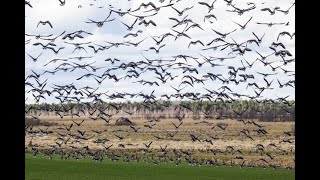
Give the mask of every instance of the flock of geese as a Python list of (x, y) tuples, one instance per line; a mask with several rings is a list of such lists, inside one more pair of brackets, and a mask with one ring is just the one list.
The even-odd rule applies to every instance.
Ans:
[[(154, 105), (158, 105), (162, 108), (168, 108), (162, 100), (182, 100), (220, 102), (229, 104), (241, 99), (251, 100), (261, 103), (283, 103), (282, 110), (289, 114), (293, 112), (287, 108), (293, 107), (292, 101), (288, 100), (291, 94), (280, 95), (274, 98), (268, 96), (268, 91), (284, 89), (288, 92), (294, 92), (295, 86), (294, 54), (289, 47), (294, 41), (295, 33), (286, 30), (272, 31), (268, 28), (278, 27), (289, 28), (293, 22), (272, 22), (275, 15), (289, 19), (294, 2), (287, 7), (268, 6), (260, 2), (241, 2), (234, 0), (193, 1), (191, 6), (183, 6), (185, 0), (160, 0), (156, 2), (146, 1), (129, 9), (117, 8), (110, 4), (103, 6), (97, 5), (99, 0), (69, 8), (95, 8), (104, 9), (109, 14), (99, 19), (87, 18), (83, 21), (84, 26), (91, 25), (100, 29), (107, 28), (112, 23), (118, 22), (122, 31), (127, 32), (116, 41), (106, 39), (103, 44), (87, 40), (96, 35), (88, 30), (66, 31), (55, 34), (46, 33), (40, 34), (26, 32), (26, 47), (37, 48), (37, 51), (26, 52), (26, 64), (36, 63), (35, 67), (27, 68), (25, 82), (27, 100), (37, 103), (47, 102), (51, 98), (59, 105), (55, 108), (35, 109), (39, 111), (53, 112), (62, 119), (72, 109), (65, 109), (64, 103), (78, 103), (77, 111), (72, 111), (72, 116), (87, 116), (93, 120), (101, 120), (108, 124), (112, 117), (116, 117), (119, 112), (124, 111), (127, 116), (119, 117), (118, 121), (129, 121), (135, 110), (125, 110), (118, 101), (122, 101), (139, 99), (144, 108), (152, 110)], [(196, 150), (192, 149), (183, 150), (168, 146), (162, 147), (155, 154), (153, 147), (153, 141), (170, 139), (178, 142), (182, 140), (175, 137), (184, 121), (186, 112), (195, 111), (181, 103), (175, 107), (177, 123), (171, 123), (176, 131), (154, 136), (154, 140), (143, 144), (143, 148), (133, 150), (135, 153), (128, 153), (125, 148), (133, 145), (121, 143), (130, 135), (145, 130), (153, 130), (163, 117), (154, 114), (149, 122), (140, 128), (134, 125), (118, 130), (127, 133), (111, 132), (119, 140), (119, 144), (108, 144), (108, 138), (98, 138), (93, 141), (102, 148), (94, 151), (90, 146), (81, 146), (85, 142), (101, 136), (110, 130), (94, 130), (90, 133), (80, 128), (84, 120), (73, 120), (73, 124), (60, 126), (55, 133), (49, 124), (45, 129), (26, 125), (26, 133), (36, 139), (39, 134), (57, 136), (55, 144), (48, 144), (49, 148), (44, 149), (32, 144), (31, 151), (34, 156), (40, 153), (50, 158), (55, 154), (59, 154), (64, 159), (72, 158), (79, 159), (89, 155), (94, 160), (100, 162), (105, 158), (115, 161), (143, 161), (148, 163), (173, 162), (178, 166), (183, 159), (191, 165), (236, 165), (251, 167), (255, 166), (256, 162), (249, 162), (242, 151), (231, 145), (224, 149), (211, 149), (197, 150), (203, 153), (212, 154), (212, 159), (200, 159), (193, 156)], [(271, 143), (266, 147), (261, 144), (256, 144), (255, 153), (261, 154), (258, 164), (268, 167), (279, 167), (272, 163), (276, 157), (268, 151), (274, 149), (286, 154), (291, 153), (278, 147), (281, 143), (294, 144), (294, 132), (285, 131), (284, 136), (289, 137), (280, 141), (279, 144)], [(247, 109), (239, 111), (234, 110), (238, 121), (255, 129), (250, 131), (245, 128), (239, 131), (239, 135), (254, 141), (253, 133), (259, 136), (265, 136), (269, 133), (258, 121), (242, 119)], [(216, 4), (224, 2), (225, 12), (230, 14), (230, 18), (234, 16), (243, 18), (242, 23), (232, 20), (227, 31), (215, 28), (215, 23), (222, 21)], [(153, 29), (160, 28), (159, 18), (154, 18), (163, 11), (175, 11), (176, 17), (161, 17), (169, 22), (168, 32), (160, 35), (151, 35)], [(200, 132), (189, 132), (189, 141), (213, 145), (218, 137), (210, 137)], [(133, 48), (141, 60), (130, 60), (126, 58), (110, 56), (109, 50), (120, 49), (124, 52), (129, 48)], [(54, 21), (44, 19), (33, 25), (35, 29), (53, 29), (57, 26)], [(209, 120), (205, 119), (195, 124), (206, 124), (213, 131), (217, 130), (226, 131), (228, 124), (211, 124)], [(118, 89), (103, 92), (104, 85), (126, 83), (126, 92)], [(172, 46), (177, 48), (177, 54), (165, 58), (158, 56)], [(201, 21), (191, 20), (193, 8), (201, 8)], [(62, 81), (51, 83), (58, 75), (74, 77), (73, 82)], [(230, 154), (235, 157), (229, 162), (217, 159), (216, 154)], [(25, 1), (26, 8), (32, 11), (38, 5), (32, 1)], [(256, 12), (265, 16), (265, 22), (255, 21), (255, 16), (251, 13)], [(241, 40), (232, 34), (246, 32), (248, 39)], [(57, 4), (64, 8), (69, 4), (68, 0), (58, 0)], [(106, 102), (114, 102), (103, 108), (96, 105)], [(205, 39), (199, 39), (194, 36), (198, 33), (205, 34)], [(187, 51), (183, 52), (179, 50), (181, 40)], [(149, 39), (154, 45), (150, 47), (145, 45)], [(267, 34), (272, 34), (275, 39), (266, 39)], [(143, 87), (143, 91), (138, 92), (134, 87)], [(32, 107), (26, 110), (26, 115), (30, 115)], [(206, 116), (212, 112), (201, 111)], [(39, 119), (39, 116), (32, 115), (33, 119)], [(138, 156), (141, 151), (145, 156)], [(89, 80), (93, 86), (86, 84)], [(116, 152), (111, 148), (119, 148)], [(195, 54), (187, 53), (197, 51)], [(113, 110), (112, 114), (106, 112)]]

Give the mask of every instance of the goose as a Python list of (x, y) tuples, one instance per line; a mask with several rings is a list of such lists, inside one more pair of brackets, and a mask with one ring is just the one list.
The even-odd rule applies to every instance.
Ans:
[(251, 21), (253, 17), (249, 18), (249, 20), (243, 25), (242, 25), (238, 23), (233, 21), (234, 23), (241, 27), (241, 30), (244, 30), (249, 22)]
[(39, 21), (37, 25), (37, 28), (41, 23), (41, 25), (45, 25), (48, 24), (52, 29), (53, 27), (50, 21)]
[(214, 0), (211, 4), (210, 6), (208, 3), (204, 2), (198, 2), (198, 4), (205, 6), (207, 6), (208, 10), (208, 14), (209, 13), (214, 9), (214, 3), (218, 0)]
[[(133, 27), (138, 20), (138, 18), (136, 18), (136, 19), (130, 26), (120, 21), (122, 24), (126, 26), (128, 31), (130, 31), (134, 28)], [(141, 29), (140, 32), (142, 32)], [(139, 32), (139, 31), (138, 30), (138, 32)], [(127, 37), (127, 36), (126, 35), (126, 37)]]

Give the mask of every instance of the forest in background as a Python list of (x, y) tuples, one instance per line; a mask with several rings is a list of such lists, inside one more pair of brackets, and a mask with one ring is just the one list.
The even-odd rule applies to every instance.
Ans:
[(259, 102), (255, 100), (236, 100), (231, 102), (215, 101), (162, 101), (150, 102), (146, 101), (142, 102), (129, 102), (131, 101), (117, 103), (111, 102), (98, 102), (92, 103), (86, 102), (72, 103), (74, 102), (55, 104), (42, 103), (40, 104), (25, 104), (25, 110), (26, 116), (30, 115), (35, 116), (79, 116), (95, 116), (97, 117), (102, 116), (110, 118), (113, 117), (126, 117), (134, 119), (149, 119), (153, 117), (160, 117), (164, 119), (173, 118), (183, 115), (184, 118), (191, 118), (195, 120), (202, 119), (248, 119), (268, 122), (277, 121), (295, 121), (295, 101), (280, 101), (266, 100)]

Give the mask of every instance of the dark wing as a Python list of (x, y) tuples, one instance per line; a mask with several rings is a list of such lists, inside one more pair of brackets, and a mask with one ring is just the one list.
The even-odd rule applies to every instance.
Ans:
[(253, 17), (251, 17), (245, 24), (245, 26), (250, 22)]
[(260, 10), (263, 11), (270, 11), (268, 12), (272, 13), (271, 9), (267, 8), (264, 8)]
[(166, 46), (166, 44), (162, 44), (164, 45), (161, 45), (158, 49), (162, 48), (162, 47)]
[(121, 23), (127, 27), (128, 28), (129, 28), (131, 27), (126, 24), (120, 21), (120, 23)]
[(210, 5), (205, 2), (197, 2), (201, 5), (204, 5), (208, 7), (209, 9), (210, 7)]
[(53, 27), (50, 21), (46, 21), (47, 25), (48, 23), (50, 27), (53, 28)]
[(180, 11), (175, 8), (172, 6), (170, 7), (172, 8), (179, 14), (183, 13), (183, 11)]
[(156, 22), (154, 22), (151, 20), (148, 22), (155, 26), (158, 26), (154, 23)]
[(199, 43), (203, 46), (205, 45), (201, 42), (203, 41), (197, 40), (199, 41), (195, 41)]

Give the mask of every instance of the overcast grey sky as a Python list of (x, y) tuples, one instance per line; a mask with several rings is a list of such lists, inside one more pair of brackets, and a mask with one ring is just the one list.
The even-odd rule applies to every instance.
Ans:
[[(101, 76), (106, 69), (119, 65), (123, 62), (137, 62), (145, 59), (142, 55), (151, 59), (161, 58), (166, 59), (172, 59), (172, 56), (183, 54), (199, 58), (199, 62), (203, 60), (200, 55), (218, 57), (232, 57), (236, 54), (227, 54), (231, 52), (230, 47), (223, 51), (218, 50), (201, 50), (210, 46), (203, 47), (199, 44), (188, 47), (190, 41), (201, 40), (205, 45), (219, 36), (212, 29), (222, 32), (229, 32), (238, 29), (226, 37), (225, 41), (232, 43), (232, 38), (239, 43), (254, 38), (252, 31), (260, 37), (265, 33), (262, 43), (258, 46), (254, 44), (248, 44), (248, 48), (253, 49), (242, 56), (220, 62), (214, 62), (225, 66), (219, 67), (212, 67), (206, 63), (200, 68), (194, 60), (189, 59), (188, 63), (198, 69), (199, 74), (190, 74), (200, 78), (208, 72), (222, 75), (229, 78), (227, 66), (242, 67), (240, 60), (244, 59), (251, 63), (259, 57), (256, 51), (263, 55), (267, 55), (273, 52), (269, 47), (273, 42), (279, 42), (283, 43), (292, 56), (284, 59), (295, 59), (295, 37), (282, 36), (277, 40), (278, 34), (283, 31), (295, 33), (295, 6), (292, 7), (287, 15), (278, 11), (273, 15), (266, 11), (261, 11), (262, 7), (272, 9), (278, 6), (284, 10), (288, 9), (294, 1), (290, 0), (255, 0), (251, 1), (233, 0), (236, 7), (244, 8), (251, 7), (247, 3), (254, 2), (256, 7), (253, 11), (246, 12), (240, 16), (236, 13), (225, 11), (234, 9), (223, 0), (217, 0), (214, 8), (209, 14), (207, 7), (198, 4), (199, 1), (190, 0), (172, 1), (175, 8), (181, 10), (187, 7), (194, 7), (180, 16), (170, 7), (163, 8), (154, 16), (144, 19), (154, 21), (157, 27), (138, 25), (139, 21), (135, 24), (131, 34), (140, 30), (144, 31), (136, 37), (123, 38), (128, 32), (126, 27), (121, 23), (132, 24), (137, 18), (128, 14), (121, 17), (113, 12), (109, 18), (115, 21), (106, 22), (101, 28), (92, 23), (85, 23), (89, 19), (100, 21), (106, 18), (110, 14), (109, 5), (113, 6), (115, 10), (136, 9), (143, 2), (147, 4), (150, 0), (67, 0), (64, 6), (60, 6), (59, 0), (30, 0), (33, 8), (26, 6), (25, 30), (26, 34), (37, 34), (46, 35), (51, 34), (55, 37), (63, 32), (70, 33), (78, 30), (82, 30), (93, 33), (93, 35), (84, 35), (84, 39), (67, 40), (57, 39), (54, 43), (59, 47), (66, 47), (56, 54), (49, 50), (43, 50), (41, 46), (33, 46), (35, 42), (49, 43), (47, 41), (28, 36), (24, 38), (31, 41), (25, 47), (26, 52), (35, 57), (43, 52), (36, 63), (25, 53), (26, 71), (26, 77), (31, 74), (31, 70), (41, 73), (47, 70), (51, 71), (63, 62), (52, 63), (44, 67), (46, 63), (55, 58), (65, 58), (81, 56), (93, 56), (93, 58), (80, 61), (76, 60), (69, 60), (69, 63), (73, 62), (81, 64), (94, 62), (94, 66), (103, 68), (94, 73)], [(136, 93), (142, 91), (147, 94), (155, 90), (155, 95), (159, 96), (163, 94), (174, 94), (175, 90), (169, 86), (179, 87), (183, 74), (181, 69), (177, 70), (171, 69), (167, 71), (180, 76), (172, 81), (162, 84), (155, 76), (154, 72), (143, 73), (138, 79), (128, 79), (115, 82), (107, 78), (100, 86), (92, 77), (75, 80), (79, 77), (90, 72), (86, 70), (77, 70), (70, 72), (59, 71), (55, 75), (45, 74), (40, 77), (40, 81), (48, 80), (45, 89), (51, 90), (52, 84), (58, 84), (63, 85), (73, 83), (78, 88), (86, 86), (99, 87), (98, 92), (123, 92)], [(157, 55), (153, 50), (143, 51), (153, 46), (158, 47), (150, 36), (158, 36), (168, 32), (177, 34), (171, 30), (183, 31), (185, 24), (172, 29), (176, 23), (168, 18), (171, 17), (181, 19), (185, 16), (201, 26), (204, 30), (196, 28), (191, 28), (186, 32), (192, 39), (181, 37), (174, 41), (174, 37), (168, 37), (160, 44), (166, 44)], [(254, 89), (250, 87), (246, 89), (247, 83), (255, 82), (260, 86), (266, 86), (263, 77), (255, 72), (274, 73), (269, 66), (265, 66), (258, 60), (251, 69), (247, 68), (245, 72), (241, 72), (237, 74), (253, 74), (255, 78), (237, 86), (231, 82), (227, 86), (234, 91), (241, 94), (254, 95)], [(290, 95), (289, 99), (295, 99), (295, 89), (289, 86), (280, 89), (277, 80), (283, 83), (296, 78), (285, 73), (280, 69), (276, 69), (277, 75), (268, 77), (268, 81), (274, 80), (271, 86), (272, 90), (265, 90), (262, 94), (263, 98), (275, 98)], [(73, 53), (74, 46), (63, 42), (93, 42), (90, 44), (110, 45), (104, 41), (117, 42), (127, 41), (136, 42), (146, 38), (138, 47), (126, 46), (112, 47), (96, 54), (86, 45), (82, 45), (88, 52), (77, 50)], [(222, 82), (209, 80), (202, 84), (194, 84), (194, 87), (189, 86), (181, 92), (193, 92), (208, 93), (204, 88), (216, 90), (222, 86)], [(141, 85), (133, 82), (142, 79), (159, 82), (160, 86)], [(273, 55), (265, 60), (269, 62), (277, 61), (271, 65), (276, 66), (283, 64), (281, 57)], [(257, 22), (276, 23), (290, 22), (288, 26), (282, 25), (275, 25), (271, 27), (257, 24)], [(152, 12), (144, 13), (152, 7), (143, 8), (131, 14), (142, 15), (152, 14)], [(208, 21), (204, 22), (204, 15), (214, 14), (218, 20), (212, 19), (213, 24)], [(122, 62), (113, 65), (105, 61), (108, 58), (119, 58)], [(128, 69), (125, 71), (121, 69), (111, 72), (119, 77), (123, 77)], [(53, 29), (46, 25), (37, 26), (38, 22), (47, 20), (52, 23)], [(162, 3), (156, 0), (152, 1), (157, 7), (168, 4), (170, 0), (166, 0)], [(282, 67), (291, 71), (295, 71), (295, 62)], [(233, 22), (243, 24), (248, 20), (253, 17), (244, 30)], [(34, 99), (31, 93), (26, 93), (27, 103), (33, 103)], [(41, 98), (40, 102), (59, 102), (52, 97), (46, 97), (47, 101)], [(34, 79), (29, 79), (30, 83), (37, 85)], [(212, 46), (223, 44), (218, 42), (211, 45)], [(177, 59), (177, 62), (186, 62), (182, 59)], [(202, 0), (211, 4), (212, 0), (208, 1)], [(27, 92), (31, 87), (26, 87)], [(282, 49), (278, 46), (277, 50)]]

